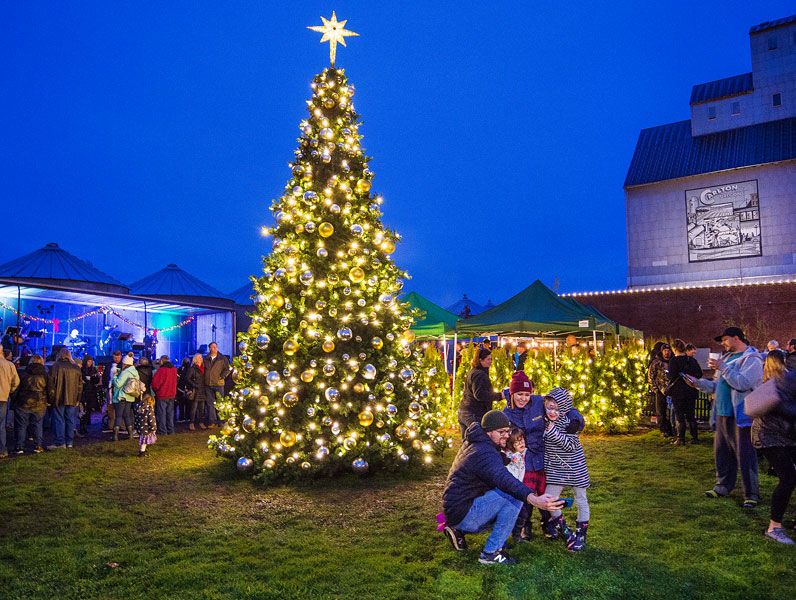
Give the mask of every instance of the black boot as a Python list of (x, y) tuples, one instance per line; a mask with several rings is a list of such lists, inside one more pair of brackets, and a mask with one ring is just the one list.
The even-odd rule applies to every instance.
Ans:
[(694, 419), (689, 425), (690, 432), (691, 438), (692, 443), (698, 444), (698, 426), (696, 421)]
[(114, 427), (113, 430), (113, 441), (118, 441), (119, 431), (120, 428), (118, 427)]
[(575, 534), (567, 524), (562, 514), (558, 517), (551, 520), (554, 525), (559, 537), (564, 541), (568, 549), (571, 549), (576, 540)]
[(586, 537), (589, 521), (577, 521), (576, 524), (575, 540), (572, 546), (567, 548), (573, 552), (578, 552), (584, 549), (586, 545)]
[(541, 513), (542, 519), (541, 523), (542, 531), (546, 539), (551, 540), (558, 540), (558, 532), (548, 511), (540, 511)]

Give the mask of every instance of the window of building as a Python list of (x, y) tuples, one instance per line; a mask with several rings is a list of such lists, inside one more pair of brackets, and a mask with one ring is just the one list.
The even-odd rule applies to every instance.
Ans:
[(739, 115), (741, 111), (740, 108), (740, 102), (736, 101), (737, 102), (732, 102), (731, 109), (731, 114), (734, 115)]
[(774, 93), (772, 99), (772, 103), (774, 107), (780, 107), (782, 104), (782, 100), (781, 93)]
[(716, 111), (716, 107), (714, 106), (709, 106), (708, 109), (708, 119), (712, 119), (710, 120), (716, 119), (717, 114)]
[(777, 41), (777, 37), (776, 36), (772, 36), (768, 38), (768, 50), (776, 50), (778, 47)]

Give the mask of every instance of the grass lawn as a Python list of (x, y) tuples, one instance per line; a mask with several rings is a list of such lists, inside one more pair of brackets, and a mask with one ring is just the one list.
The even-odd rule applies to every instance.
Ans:
[[(451, 452), (418, 481), (396, 476), (353, 477), (294, 487), (262, 488), (237, 475), (232, 464), (212, 456), (199, 432), (166, 437), (153, 447), (149, 459), (138, 459), (133, 442), (103, 443), (3, 461), (0, 470), (0, 599), (137, 598), (574, 598), (793, 598), (796, 588), (796, 551), (761, 536), (768, 519), (767, 501), (753, 513), (739, 508), (739, 498), (712, 500), (701, 496), (713, 481), (710, 445), (678, 448), (662, 444), (657, 433), (601, 438), (584, 438), (593, 484), (589, 494), (593, 513), (586, 552), (570, 556), (561, 544), (537, 539), (512, 553), (521, 561), (515, 568), (480, 566), (475, 560), (486, 535), (468, 536), (472, 550), (456, 555), (434, 527)], [(762, 474), (762, 493), (768, 499), (775, 479)]]

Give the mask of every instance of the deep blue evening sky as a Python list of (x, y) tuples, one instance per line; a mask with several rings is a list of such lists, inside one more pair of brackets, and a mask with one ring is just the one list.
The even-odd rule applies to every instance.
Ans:
[(354, 104), (363, 117), (364, 142), (376, 174), (373, 191), (385, 195), (384, 221), (405, 237), (394, 257), (414, 276), (408, 287), (446, 305), (466, 293), (479, 302), (504, 300), (538, 278), (551, 285), (557, 276), (562, 291), (624, 288), (627, 267), (623, 182), (640, 128), (687, 119), (691, 85), (751, 70), (747, 29), (756, 23), (793, 14), (793, 0), (701, 2), (348, 2), (63, 2), (2, 2), (0, 10), (0, 184), (4, 230), (0, 264), (53, 241), (126, 283), (173, 263), (229, 293), (260, 268), (259, 256), (271, 245), (258, 235), (259, 225), (272, 222), (267, 206), (284, 188), (312, 76), (328, 64), (328, 45), (307, 28), (335, 10), (359, 36), (338, 50), (338, 62), (358, 89)]

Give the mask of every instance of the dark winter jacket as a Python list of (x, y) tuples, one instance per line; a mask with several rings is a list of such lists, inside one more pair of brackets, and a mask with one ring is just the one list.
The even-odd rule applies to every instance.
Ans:
[(668, 374), (669, 380), (668, 395), (674, 400), (697, 400), (699, 391), (686, 383), (681, 374), (688, 374), (698, 379), (703, 376), (703, 372), (695, 358), (684, 355), (676, 355), (671, 358), (668, 365)]
[(69, 360), (57, 360), (50, 370), (48, 380), (48, 396), (51, 405), (59, 407), (64, 406), (78, 406), (82, 396), (83, 383), (81, 370), (78, 366)]
[[(544, 417), (545, 413), (543, 396), (532, 395), (528, 404), (523, 408), (513, 408), (509, 405), (503, 411), (509, 419), (512, 425), (522, 430), (525, 435), (527, 451), (525, 457), (526, 472), (544, 470), (544, 452), (545, 448), (544, 439), (545, 422)], [(569, 422), (565, 433), (576, 434), (583, 430), (585, 423), (583, 416), (573, 407), (567, 414)]]
[(447, 523), (454, 527), (464, 519), (475, 499), (496, 488), (520, 500), (524, 501), (533, 491), (518, 480), (506, 469), (503, 455), (498, 447), (481, 428), (480, 423), (472, 423), (466, 430), (465, 439), (455, 458), (447, 479), (443, 495), (443, 509)]
[(501, 392), (495, 392), (489, 378), (488, 369), (478, 366), (471, 369), (467, 375), (464, 385), (463, 397), (458, 410), (458, 420), (467, 427), (474, 422), (480, 422), (484, 414), (491, 410), (493, 403), (502, 399)]
[(790, 371), (796, 371), (796, 352), (789, 352), (786, 356), (786, 368)]
[(547, 483), (559, 485), (579, 487), (589, 487), (590, 483), (584, 451), (577, 434), (569, 434), (565, 433), (568, 423), (567, 415), (573, 408), (571, 395), (566, 389), (558, 387), (550, 391), (549, 395), (556, 399), (559, 407), (559, 417), (553, 424), (552, 428), (545, 431), (545, 471)]
[(140, 381), (144, 383), (146, 387), (146, 392), (151, 394), (152, 390), (151, 384), (153, 377), (153, 369), (152, 365), (148, 364), (142, 365), (140, 364), (136, 366), (137, 373), (138, 371)]
[(654, 358), (650, 364), (648, 372), (648, 381), (653, 391), (667, 396), (667, 389), (669, 384), (669, 380), (666, 372), (668, 368), (668, 361), (659, 356)]
[(101, 406), (103, 399), (104, 391), (101, 387), (101, 376), (96, 365), (88, 366), (84, 365), (81, 369), (81, 373), (83, 384), (82, 402), (87, 406), (94, 407)]
[(144, 436), (152, 434), (156, 432), (157, 426), (155, 415), (152, 406), (146, 402), (140, 402), (135, 405), (134, 421), (136, 430), (139, 432), (140, 436)]
[(211, 391), (206, 384), (205, 379), (207, 369), (205, 364), (205, 372), (203, 373), (197, 366), (192, 364), (188, 371), (187, 380), (187, 389), (193, 390), (195, 392), (193, 400), (196, 401), (203, 401), (211, 399)]
[(16, 393), (13, 405), (16, 410), (22, 410), (23, 412), (32, 413), (42, 416), (46, 412), (47, 404), (47, 371), (43, 365), (36, 363), (29, 363), (25, 370), (21, 372), (21, 383)]
[(796, 446), (796, 372), (789, 372), (777, 382), (777, 390), (779, 397), (779, 401), (773, 409), (764, 414), (755, 416), (751, 429), (751, 439), (755, 448), (783, 447)]
[(175, 398), (177, 389), (177, 381), (178, 379), (177, 370), (171, 362), (164, 362), (155, 373), (151, 383), (152, 389), (157, 400), (170, 400)]
[(232, 371), (228, 357), (218, 352), (215, 359), (211, 358), (210, 353), (204, 357), (205, 374), (204, 372), (206, 386), (224, 386), (226, 378)]

